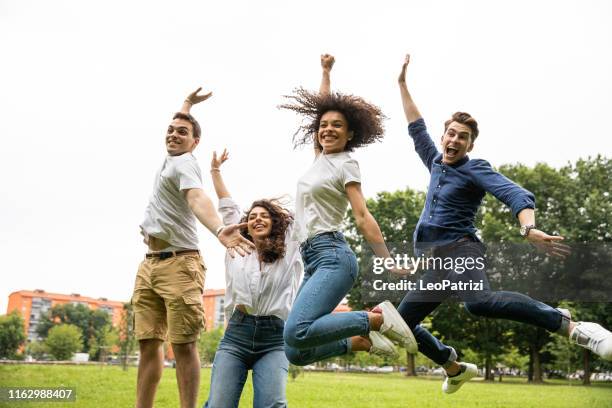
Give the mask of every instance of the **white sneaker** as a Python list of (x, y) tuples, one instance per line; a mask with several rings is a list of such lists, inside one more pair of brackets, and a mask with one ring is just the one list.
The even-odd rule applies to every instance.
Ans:
[(372, 345), (368, 353), (379, 355), (385, 357), (395, 358), (399, 357), (399, 353), (393, 343), (387, 338), (382, 335), (378, 332), (374, 331), (370, 331), (368, 336), (370, 341)]
[(446, 377), (442, 386), (442, 391), (447, 394), (451, 394), (459, 390), (462, 385), (477, 375), (478, 371), (476, 365), (469, 363), (464, 363), (463, 362), (459, 363), (462, 371), (459, 375), (451, 377), (446, 376)]
[(577, 322), (574, 328), (570, 334), (570, 341), (580, 346), (592, 351), (604, 359), (612, 362), (612, 333), (597, 323), (587, 322)]
[(373, 311), (378, 309), (382, 312), (383, 322), (379, 330), (380, 333), (394, 342), (399, 344), (406, 349), (410, 353), (415, 355), (418, 351), (418, 346), (413, 334), (404, 320), (390, 301), (386, 300), (378, 305)]

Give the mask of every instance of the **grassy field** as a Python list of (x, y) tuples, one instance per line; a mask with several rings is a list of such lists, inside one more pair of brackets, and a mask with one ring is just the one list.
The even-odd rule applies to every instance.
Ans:
[[(505, 381), (501, 383), (486, 383), (476, 380), (464, 386), (456, 395), (445, 395), (441, 393), (441, 379), (407, 378), (397, 374), (360, 374), (307, 372), (293, 381), (289, 380), (287, 390), (289, 405), (297, 408), (344, 407), (497, 407), (574, 407), (583, 408), (612, 407), (612, 384), (598, 384), (588, 387), (577, 385), (568, 385), (566, 381), (556, 381), (537, 386), (525, 384), (524, 380)], [(32, 407), (115, 408), (132, 407), (134, 403), (136, 368), (130, 368), (126, 373), (116, 366), (53, 366), (31, 365), (0, 365), (0, 386), (47, 386), (51, 387), (72, 386), (77, 389), (77, 401), (73, 403), (0, 403), (0, 407)], [(156, 408), (177, 407), (178, 395), (174, 369), (165, 369), (157, 395)], [(210, 378), (210, 369), (203, 369), (200, 392), (200, 407), (207, 398)], [(239, 407), (252, 407), (252, 388), (249, 378)]]

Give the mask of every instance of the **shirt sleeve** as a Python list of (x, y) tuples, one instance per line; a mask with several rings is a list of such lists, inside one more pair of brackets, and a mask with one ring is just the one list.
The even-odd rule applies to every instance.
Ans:
[(488, 161), (478, 159), (470, 161), (471, 165), (470, 169), (475, 184), (494, 195), (498, 199), (511, 208), (514, 217), (516, 217), (520, 211), (526, 208), (535, 209), (535, 197), (531, 192), (521, 187), (506, 177), (494, 170)]
[(439, 153), (433, 141), (427, 131), (425, 122), (423, 118), (420, 118), (415, 121), (410, 123), (408, 126), (408, 131), (410, 136), (413, 140), (416, 151), (424, 164), (431, 173), (432, 164), (434, 159)]
[(200, 169), (196, 161), (189, 161), (183, 163), (177, 167), (177, 176), (179, 189), (180, 191), (196, 188), (202, 189), (203, 187)]
[(359, 166), (357, 160), (351, 159), (343, 163), (341, 167), (341, 180), (343, 185), (346, 186), (347, 183), (354, 182), (361, 183), (361, 180)]
[(222, 216), (223, 221), (224, 225), (236, 224), (240, 222), (241, 216), (241, 210), (240, 208), (231, 197), (227, 197), (219, 199), (219, 211)]

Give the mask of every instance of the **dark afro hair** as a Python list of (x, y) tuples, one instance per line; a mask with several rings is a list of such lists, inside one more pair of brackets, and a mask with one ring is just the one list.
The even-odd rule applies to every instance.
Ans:
[(321, 149), (317, 136), (319, 129), (321, 118), (326, 112), (335, 111), (342, 113), (348, 123), (348, 129), (353, 132), (353, 138), (346, 143), (345, 151), (352, 151), (357, 148), (382, 140), (384, 133), (382, 122), (386, 118), (378, 107), (357, 96), (339, 93), (321, 94), (298, 88), (293, 94), (284, 96), (291, 102), (278, 106), (282, 109), (286, 109), (296, 112), (304, 117), (304, 122), (297, 130), (293, 136), (294, 148), (315, 141), (319, 150)]

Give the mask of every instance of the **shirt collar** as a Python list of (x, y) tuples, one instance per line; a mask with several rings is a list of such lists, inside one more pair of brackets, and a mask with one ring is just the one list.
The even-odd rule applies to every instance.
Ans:
[[(454, 168), (455, 168), (463, 165), (469, 161), (469, 156), (465, 155), (463, 158), (451, 165), (443, 164)], [(443, 165), (442, 160), (443, 154), (439, 153), (437, 157), (436, 157), (434, 161), (436, 164)]]

